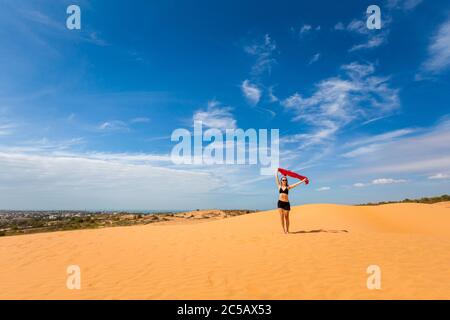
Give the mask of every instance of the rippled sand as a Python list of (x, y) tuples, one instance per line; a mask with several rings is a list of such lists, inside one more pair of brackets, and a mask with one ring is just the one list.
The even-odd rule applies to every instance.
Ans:
[[(406, 299), (450, 299), (450, 202), (431, 205), (421, 204), (396, 204), (367, 207), (328, 205), (306, 205), (293, 208), (291, 215), (291, 234), (282, 234), (279, 217), (275, 210), (194, 224), (154, 225), (50, 233), (0, 238), (0, 298), (5, 299), (245, 299)], [(366, 284), (367, 276), (366, 270), (369, 265), (378, 265), (381, 269), (381, 290), (368, 290)], [(69, 290), (66, 285), (68, 265), (78, 265), (81, 270), (81, 290)]]

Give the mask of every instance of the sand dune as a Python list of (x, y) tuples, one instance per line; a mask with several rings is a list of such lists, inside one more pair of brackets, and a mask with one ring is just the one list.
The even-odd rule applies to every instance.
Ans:
[[(430, 204), (396, 204), (366, 207), (327, 205), (306, 205), (293, 208), (291, 215), (291, 234), (286, 235), (282, 233), (278, 214), (274, 211), (261, 212), (237, 217), (195, 224), (153, 225), (50, 233), (0, 238), (0, 298), (5, 299), (214, 299), (374, 299), (450, 299), (450, 203)], [(368, 290), (366, 286), (366, 270), (369, 265), (378, 265), (382, 271), (381, 290)], [(81, 290), (69, 290), (66, 286), (66, 267), (73, 264), (81, 267)]]

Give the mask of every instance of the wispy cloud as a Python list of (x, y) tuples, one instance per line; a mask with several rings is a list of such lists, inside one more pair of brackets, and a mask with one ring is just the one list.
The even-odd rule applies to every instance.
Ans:
[(390, 32), (389, 28), (392, 23), (394, 10), (400, 9), (404, 11), (410, 11), (416, 8), (423, 0), (387, 0), (386, 6), (382, 7), (381, 24), (381, 30), (374, 30), (368, 29), (366, 24), (368, 15), (365, 11), (362, 18), (354, 19), (346, 25), (342, 22), (338, 22), (334, 27), (335, 30), (340, 31), (346, 31), (365, 38), (364, 42), (355, 45), (350, 48), (348, 52), (371, 49), (379, 47), (383, 45), (387, 42)]
[(400, 129), (379, 134), (371, 136), (359, 138), (359, 139), (351, 141), (345, 144), (345, 146), (351, 147), (361, 145), (365, 145), (378, 142), (392, 141), (394, 139), (415, 133), (417, 129), (408, 128), (406, 129)]
[(339, 127), (336, 123), (332, 121), (323, 120), (319, 123), (318, 123), (315, 129), (308, 133), (303, 133), (284, 136), (280, 141), (285, 144), (297, 144), (299, 149), (307, 148), (319, 144), (323, 144), (332, 140), (339, 129)]
[(342, 22), (338, 22), (334, 27), (335, 30), (339, 30), (340, 31), (345, 30), (346, 27), (345, 26)]
[(64, 23), (53, 18), (34, 8), (31, 8), (27, 9), (21, 9), (22, 16), (26, 19), (33, 22), (58, 30), (63, 30), (65, 29), (65, 25)]
[(131, 130), (131, 126), (137, 124), (149, 123), (150, 119), (146, 117), (137, 117), (127, 121), (118, 120), (114, 120), (106, 121), (102, 123), (97, 127), (101, 131), (106, 131), (110, 132), (119, 131), (127, 131)]
[(12, 123), (8, 122), (1, 122), (0, 120), (0, 136), (2, 136), (11, 135), (16, 127), (16, 125)]
[(149, 123), (150, 121), (150, 119), (146, 117), (137, 117), (132, 119), (131, 118), (130, 123)]
[(225, 130), (226, 129), (232, 129), (236, 128), (236, 121), (233, 116), (231, 107), (221, 105), (219, 101), (213, 100), (208, 102), (206, 110), (201, 109), (196, 111), (193, 116), (193, 121), (201, 121), (205, 127), (216, 128)]
[(360, 20), (354, 19), (347, 25), (346, 30), (349, 31), (354, 32), (365, 35), (370, 33), (370, 30), (368, 29), (364, 20)]
[(316, 62), (320, 59), (321, 55), (320, 53), (317, 53), (310, 59), (309, 64), (310, 65)]
[[(60, 140), (56, 141), (44, 137), (39, 139), (27, 140), (20, 143), (14, 148), (9, 148), (9, 150), (32, 152), (38, 153), (40, 152), (44, 153), (65, 151), (81, 145), (85, 143), (85, 139), (81, 137)], [(7, 150), (4, 147), (0, 150)]]
[[(241, 86), (241, 90), (248, 103), (254, 107), (259, 103), (264, 91), (262, 83), (263, 83), (263, 75), (269, 74), (270, 76), (272, 68), (277, 62), (275, 55), (277, 51), (277, 46), (274, 40), (270, 36), (269, 34), (265, 34), (263, 38), (257, 40), (252, 44), (244, 47), (245, 52), (255, 57), (256, 60), (251, 69), (250, 76), (251, 80), (247, 79), (242, 82)], [(269, 86), (269, 90), (267, 94), (270, 103), (278, 101), (278, 98), (273, 93), (273, 88)], [(269, 114), (272, 119), (275, 115), (275, 112), (267, 108), (255, 108), (255, 109)]]
[(364, 49), (368, 49), (375, 48), (380, 46), (386, 41), (387, 37), (387, 33), (381, 33), (374, 36), (369, 37), (368, 41), (354, 46), (350, 49), (350, 52), (359, 50)]
[(387, 7), (390, 9), (401, 9), (407, 11), (412, 10), (417, 7), (417, 6), (423, 2), (423, 0), (388, 0), (387, 3)]
[(273, 86), (271, 86), (270, 88), (269, 86), (268, 92), (269, 102), (274, 103), (279, 101), (278, 97), (275, 95)]
[(445, 180), (450, 179), (450, 174), (446, 173), (438, 173), (433, 175), (432, 175), (428, 177), (428, 179), (433, 180)]
[(241, 86), (241, 89), (243, 94), (247, 100), (251, 105), (256, 105), (260, 101), (261, 95), (261, 90), (256, 84), (252, 84), (249, 80), (244, 80)]
[[(409, 173), (427, 174), (430, 172), (448, 172), (450, 169), (450, 150), (448, 147), (448, 141), (450, 141), (450, 121), (444, 120), (435, 126), (419, 131), (414, 134), (410, 134), (391, 141), (387, 140), (361, 147), (358, 152), (354, 151), (350, 158), (351, 162), (351, 169), (343, 170), (343, 174), (354, 174), (358, 175), (379, 174), (388, 175)], [(370, 156), (367, 153), (363, 152), (364, 148), (369, 148)]]
[(83, 40), (90, 43), (94, 44), (98, 46), (107, 46), (109, 45), (107, 41), (101, 37), (99, 33), (97, 32), (90, 32), (85, 36), (81, 38)]
[(346, 158), (350, 158), (368, 155), (368, 154), (373, 153), (379, 151), (382, 147), (381, 145), (377, 144), (371, 144), (373, 145), (363, 146), (347, 152), (342, 155), (342, 156)]
[(271, 38), (269, 34), (266, 34), (262, 40), (256, 40), (253, 44), (245, 46), (244, 49), (245, 52), (255, 57), (256, 59), (251, 71), (252, 76), (258, 77), (266, 73), (270, 74), (273, 66), (277, 62), (274, 56), (277, 48), (276, 44)]
[(308, 32), (311, 31), (312, 27), (311, 25), (306, 24), (304, 25), (300, 28), (300, 34), (303, 34)]
[(412, 134), (418, 131), (415, 129), (401, 129), (372, 136), (361, 138), (344, 144), (343, 148), (348, 147), (356, 147), (355, 149), (345, 152), (342, 156), (347, 158), (351, 158), (370, 154), (378, 151), (383, 148), (386, 142), (390, 143), (399, 139), (400, 138)]
[(315, 31), (319, 31), (321, 30), (321, 26), (320, 25), (314, 26), (310, 24), (304, 24), (299, 28), (291, 27), (290, 30), (292, 34), (295, 38), (301, 38), (306, 35)]
[(112, 121), (108, 121), (101, 123), (98, 127), (98, 129), (102, 131), (125, 131), (129, 130), (128, 124), (122, 121), (118, 120), (110, 120)]
[(22, 33), (24, 33), (37, 44), (50, 50), (50, 52), (57, 53), (53, 47), (55, 39), (60, 40), (80, 41), (99, 46), (107, 46), (108, 42), (102, 37), (98, 31), (93, 31), (88, 25), (84, 25), (80, 32), (73, 33), (68, 33), (65, 20), (52, 14), (47, 13), (51, 10), (46, 10), (41, 6), (39, 7), (34, 4), (24, 2), (12, 7), (16, 14), (12, 15), (14, 17), (11, 22), (15, 25), (15, 29)]
[(366, 183), (363, 183), (359, 182), (352, 185), (357, 188), (366, 187), (372, 185), (385, 185), (401, 183), (407, 182), (407, 180), (403, 179), (382, 178), (381, 178), (377, 178), (379, 179), (375, 179), (370, 182)]
[(343, 22), (338, 22), (334, 27), (335, 30), (340, 31), (346, 31), (357, 35), (366, 39), (364, 42), (352, 46), (349, 50), (351, 52), (365, 49), (369, 49), (378, 47), (384, 44), (387, 40), (389, 33), (388, 27), (391, 22), (391, 18), (389, 14), (383, 15), (383, 22), (381, 30), (370, 30), (367, 28), (366, 21), (367, 17), (365, 16), (361, 19), (354, 19), (345, 26)]
[(426, 73), (437, 74), (444, 72), (450, 68), (450, 18), (449, 18), (440, 25), (436, 33), (432, 37), (428, 49), (428, 56), (427, 60), (423, 63), (422, 68), (422, 72)]
[(350, 64), (342, 66), (343, 75), (330, 78), (323, 80), (316, 85), (316, 91), (309, 97), (304, 97), (297, 92), (281, 102), (286, 110), (294, 113), (294, 121), (304, 122), (316, 128), (312, 133), (298, 135), (293, 138), (308, 139), (315, 144), (334, 137), (339, 129), (357, 119), (366, 119), (377, 115), (389, 113), (398, 108), (400, 104), (398, 94), (398, 90), (390, 87), (388, 78), (373, 75), (376, 69), (370, 64), (360, 64), (355, 62)]
[(329, 187), (319, 187), (321, 188), (318, 188), (315, 190), (320, 192), (323, 191), (328, 191), (332, 189)]
[[(222, 183), (219, 179), (207, 172), (172, 168), (161, 164), (171, 160), (169, 156), (163, 156), (143, 154), (132, 154), (55, 152), (49, 153), (48, 149), (34, 152), (3, 150), (0, 146), (0, 175), (1, 185), (0, 200), (4, 208), (31, 209), (59, 209), (63, 208), (78, 209), (107, 209), (112, 208), (135, 209), (156, 209), (160, 208), (169, 209), (163, 195), (174, 191), (183, 201), (169, 203), (170, 209), (195, 207), (201, 193), (206, 193), (210, 190), (221, 187)], [(150, 183), (154, 181), (164, 181), (164, 183)]]
[(380, 178), (372, 181), (372, 184), (375, 185), (382, 185), (387, 184), (402, 183), (408, 181), (404, 179), (400, 179), (384, 178)]

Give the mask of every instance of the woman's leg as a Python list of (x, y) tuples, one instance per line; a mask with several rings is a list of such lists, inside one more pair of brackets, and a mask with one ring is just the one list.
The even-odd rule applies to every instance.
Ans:
[(280, 215), (282, 227), (283, 228), (283, 232), (287, 232), (285, 230), (285, 222), (283, 209), (279, 208), (278, 211)]
[(289, 226), (290, 222), (289, 219), (289, 215), (290, 211), (288, 210), (284, 210), (285, 224), (286, 228), (286, 232), (289, 233)]

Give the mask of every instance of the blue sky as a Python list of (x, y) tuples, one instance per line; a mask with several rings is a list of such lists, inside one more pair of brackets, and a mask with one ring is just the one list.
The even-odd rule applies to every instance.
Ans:
[[(437, 195), (450, 192), (450, 4), (446, 1), (413, 0), (355, 1), (132, 1), (0, 1), (0, 207), (12, 209), (108, 209), (273, 208), (277, 199), (274, 177), (260, 176), (258, 165), (236, 166), (176, 165), (169, 160), (174, 144), (169, 137), (176, 128), (192, 129), (193, 119), (202, 119), (206, 125), (224, 128), (280, 129), (281, 166), (295, 170), (310, 177), (311, 184), (298, 189), (290, 195), (292, 204), (315, 203), (357, 203)], [(66, 7), (71, 4), (80, 5), (82, 15), (81, 30), (66, 29)], [(382, 30), (366, 29), (366, 8), (372, 4), (381, 6)]]

